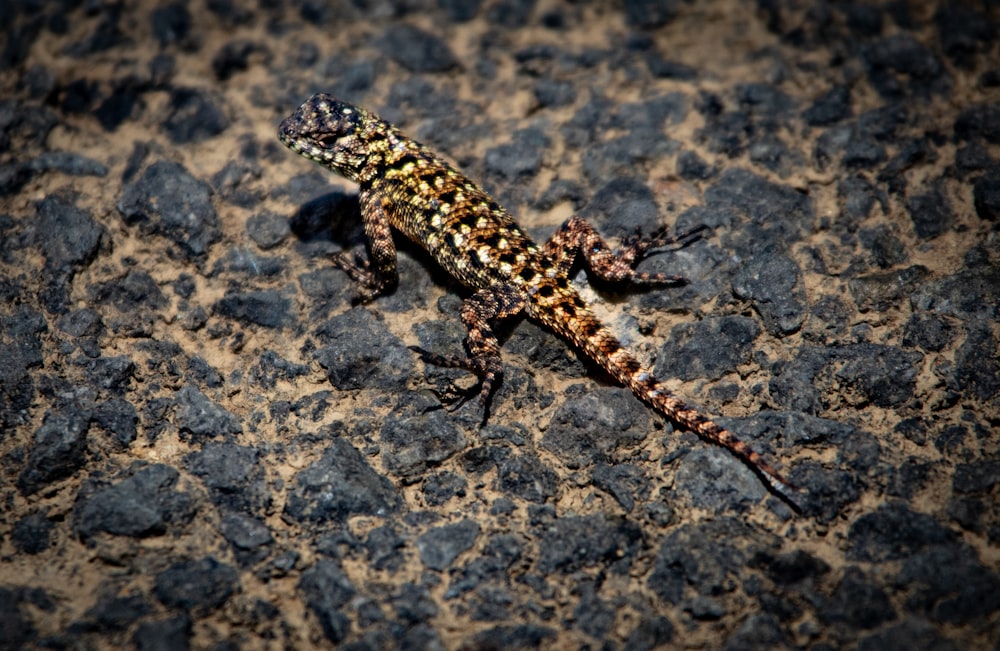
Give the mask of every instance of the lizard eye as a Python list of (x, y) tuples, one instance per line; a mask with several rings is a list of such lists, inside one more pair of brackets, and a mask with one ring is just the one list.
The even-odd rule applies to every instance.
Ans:
[(338, 139), (335, 135), (324, 135), (324, 136), (317, 138), (317, 143), (321, 146), (325, 148), (332, 148), (336, 143)]

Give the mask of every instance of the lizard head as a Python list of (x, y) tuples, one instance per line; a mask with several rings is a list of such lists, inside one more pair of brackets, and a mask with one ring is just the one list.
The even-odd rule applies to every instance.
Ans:
[(349, 179), (357, 181), (368, 160), (371, 151), (365, 134), (378, 127), (382, 120), (363, 109), (346, 103), (326, 94), (316, 94), (308, 99), (279, 125), (278, 135), (281, 142), (292, 150), (333, 170)]

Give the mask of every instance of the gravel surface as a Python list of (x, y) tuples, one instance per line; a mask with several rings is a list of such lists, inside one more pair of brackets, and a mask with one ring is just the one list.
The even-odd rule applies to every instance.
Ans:
[[(1000, 630), (1000, 81), (999, 12), (990, 3), (718, 1), (374, 0), (370, 2), (12, 2), (0, 15), (0, 648), (287, 649), (725, 648), (996, 649)], [(306, 97), (321, 90), (370, 108), (454, 161), (543, 241), (571, 214), (585, 215), (609, 239), (668, 225), (678, 230), (707, 225), (706, 236), (680, 251), (652, 256), (641, 269), (687, 276), (687, 285), (635, 294), (573, 278), (613, 330), (677, 389), (761, 451), (802, 488), (797, 514), (732, 455), (670, 426), (548, 332), (522, 320), (505, 328), (506, 375), (484, 425), (465, 372), (424, 366), (408, 346), (458, 353), (464, 334), (457, 316), (465, 293), (415, 246), (399, 241), (400, 288), (366, 306), (353, 303), (358, 288), (329, 262), (331, 252), (363, 248), (356, 188), (286, 150), (276, 139), (276, 124)]]

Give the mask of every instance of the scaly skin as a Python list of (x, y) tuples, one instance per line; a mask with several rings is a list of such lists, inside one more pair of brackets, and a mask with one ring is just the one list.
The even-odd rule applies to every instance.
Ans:
[(460, 316), (468, 329), (468, 357), (443, 356), (415, 349), (429, 363), (472, 370), (481, 380), (480, 402), (483, 408), (502, 374), (501, 352), (492, 325), (523, 312), (569, 341), (663, 416), (738, 455), (765, 479), (769, 487), (794, 506), (791, 484), (753, 449), (666, 388), (599, 322), (567, 277), (577, 252), (582, 253), (591, 272), (605, 281), (649, 285), (679, 282), (682, 278), (636, 272), (632, 268), (648, 250), (690, 240), (695, 231), (670, 238), (663, 232), (648, 238), (632, 237), (614, 253), (587, 222), (575, 217), (568, 220), (542, 248), (535, 244), (500, 204), (444, 160), (370, 112), (323, 94), (316, 94), (279, 125), (279, 139), (290, 149), (357, 183), (364, 231), (369, 243), (370, 262), (357, 263), (342, 255), (334, 261), (366, 288), (363, 299), (371, 300), (397, 284), (396, 253), (391, 231), (396, 229), (426, 249), (452, 276), (475, 291), (465, 302)]

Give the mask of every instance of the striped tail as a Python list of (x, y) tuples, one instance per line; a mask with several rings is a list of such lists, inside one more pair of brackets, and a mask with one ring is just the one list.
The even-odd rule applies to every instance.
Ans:
[(631, 389), (634, 394), (663, 416), (704, 439), (726, 448), (750, 465), (766, 482), (770, 488), (798, 510), (798, 506), (792, 497), (796, 487), (751, 447), (697, 409), (689, 405), (655, 378), (651, 371), (642, 367), (640, 363), (595, 316), (583, 301), (553, 305), (553, 318), (543, 320), (545, 324), (583, 350), (619, 382)]

